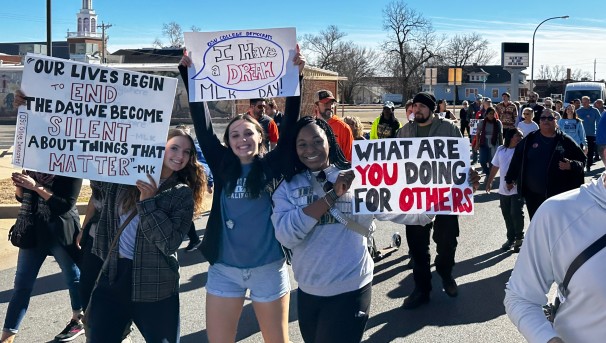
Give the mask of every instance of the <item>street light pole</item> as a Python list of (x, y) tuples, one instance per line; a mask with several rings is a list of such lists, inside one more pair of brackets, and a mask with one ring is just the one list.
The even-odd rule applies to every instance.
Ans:
[(560, 16), (548, 18), (544, 20), (540, 23), (537, 26), (534, 31), (532, 41), (532, 56), (531, 75), (531, 79), (530, 86), (529, 90), (532, 91), (534, 86), (534, 61), (535, 53), (534, 55), (535, 40), (535, 36), (538, 29), (541, 25), (547, 21), (555, 19), (567, 19), (570, 17), (567, 15), (565, 16)]

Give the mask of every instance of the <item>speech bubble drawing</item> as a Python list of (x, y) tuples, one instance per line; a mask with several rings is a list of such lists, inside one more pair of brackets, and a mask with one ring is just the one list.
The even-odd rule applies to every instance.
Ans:
[(282, 78), (285, 72), (285, 53), (283, 48), (275, 42), (267, 38), (250, 36), (236, 37), (225, 39), (208, 47), (204, 54), (202, 68), (197, 74), (193, 76), (191, 80), (201, 80), (208, 79), (219, 87), (226, 89), (240, 91), (251, 91), (268, 85)]

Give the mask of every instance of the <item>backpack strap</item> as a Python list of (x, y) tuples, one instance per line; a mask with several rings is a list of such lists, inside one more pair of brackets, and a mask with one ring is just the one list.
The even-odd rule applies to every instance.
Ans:
[(603, 249), (606, 245), (606, 234), (600, 238), (593, 243), (578, 255), (573, 261), (570, 265), (566, 273), (563, 281), (558, 287), (559, 293), (558, 298), (562, 298), (559, 301), (564, 302), (568, 293), (568, 285), (572, 277), (577, 270), (587, 261), (598, 252)]

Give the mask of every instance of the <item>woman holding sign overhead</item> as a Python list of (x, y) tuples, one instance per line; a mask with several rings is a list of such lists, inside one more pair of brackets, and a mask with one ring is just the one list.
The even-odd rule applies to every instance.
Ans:
[[(285, 150), (283, 142), (299, 116), (300, 96), (286, 98), (285, 114), (282, 124), (282, 130), (277, 147), (268, 153), (264, 152), (262, 126), (248, 114), (238, 115), (229, 122), (223, 137), (224, 146), (214, 132), (207, 103), (191, 102), (190, 107), (197, 139), (214, 177), (213, 203), (203, 241), (200, 249), (211, 265), (208, 271), (206, 306), (206, 325), (209, 342), (235, 342), (237, 327), (247, 290), (251, 290), (249, 295), (265, 342), (288, 342), (288, 313), (290, 284), (284, 251), (275, 237), (271, 216), (271, 194), (282, 175)], [(183, 56), (179, 68), (187, 89), (188, 77), (186, 67), (193, 63), (188, 56)], [(297, 51), (293, 60), (301, 75), (305, 62), (303, 56)]]
[(202, 199), (206, 184), (205, 174), (197, 159), (193, 140), (184, 130), (172, 129), (168, 134), (159, 184), (148, 174), (147, 181), (138, 180), (136, 186), (108, 183), (101, 183), (100, 188), (103, 205), (98, 224), (92, 252), (105, 261), (96, 287), (93, 291), (88, 309), (88, 337), (90, 343), (121, 342), (126, 326), (132, 321), (137, 327), (147, 342), (179, 342), (179, 265), (176, 252), (189, 228), (194, 214), (201, 211)]
[[(285, 174), (285, 179), (273, 195), (274, 208), (272, 218), (275, 227), (277, 239), (286, 247), (292, 250), (292, 266), (298, 285), (298, 319), (303, 338), (306, 342), (360, 342), (369, 314), (373, 273), (373, 261), (366, 248), (367, 237), (370, 233), (374, 215), (352, 215), (352, 193), (350, 189), (354, 174), (337, 143), (333, 131), (324, 120), (305, 116), (297, 122), (294, 133), (287, 143), (289, 150), (285, 157), (290, 167)], [(424, 225), (431, 222), (431, 217), (424, 214), (379, 214), (375, 218), (406, 224)]]

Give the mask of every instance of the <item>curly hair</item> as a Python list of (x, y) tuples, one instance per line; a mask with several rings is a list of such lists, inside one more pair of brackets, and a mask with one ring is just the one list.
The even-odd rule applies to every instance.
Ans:
[(363, 130), (363, 125), (361, 121), (358, 117), (354, 116), (345, 116), (344, 118), (343, 116), (343, 121), (350, 126), (351, 130), (352, 130), (353, 138), (356, 139), (362, 138), (364, 133)]
[(329, 124), (325, 120), (308, 116), (304, 116), (296, 124), (292, 137), (289, 137), (287, 153), (285, 157), (287, 161), (285, 165), (284, 176), (285, 180), (289, 181), (297, 174), (308, 169), (300, 160), (296, 148), (296, 141), (301, 129), (309, 125), (316, 125), (324, 131), (328, 139), (329, 151), (328, 158), (330, 163), (335, 165), (338, 169), (345, 170), (351, 168), (351, 164), (345, 157), (337, 142), (333, 131)]
[[(254, 158), (252, 167), (246, 179), (246, 188), (251, 194), (253, 198), (257, 198), (267, 185), (267, 180), (265, 180), (262, 166), (258, 157), (265, 155), (266, 151), (263, 142), (265, 134), (263, 129), (257, 120), (248, 114), (238, 114), (228, 124), (224, 133), (223, 140), (226, 146), (230, 147), (229, 140), (229, 131), (231, 126), (237, 121), (244, 120), (253, 124), (260, 137), (258, 148), (259, 154)], [(242, 168), (239, 158), (235, 154), (230, 148), (229, 153), (225, 155), (221, 165), (221, 170), (219, 174), (215, 176), (221, 179), (225, 185), (226, 194), (231, 194), (235, 189), (238, 178), (241, 176)]]

